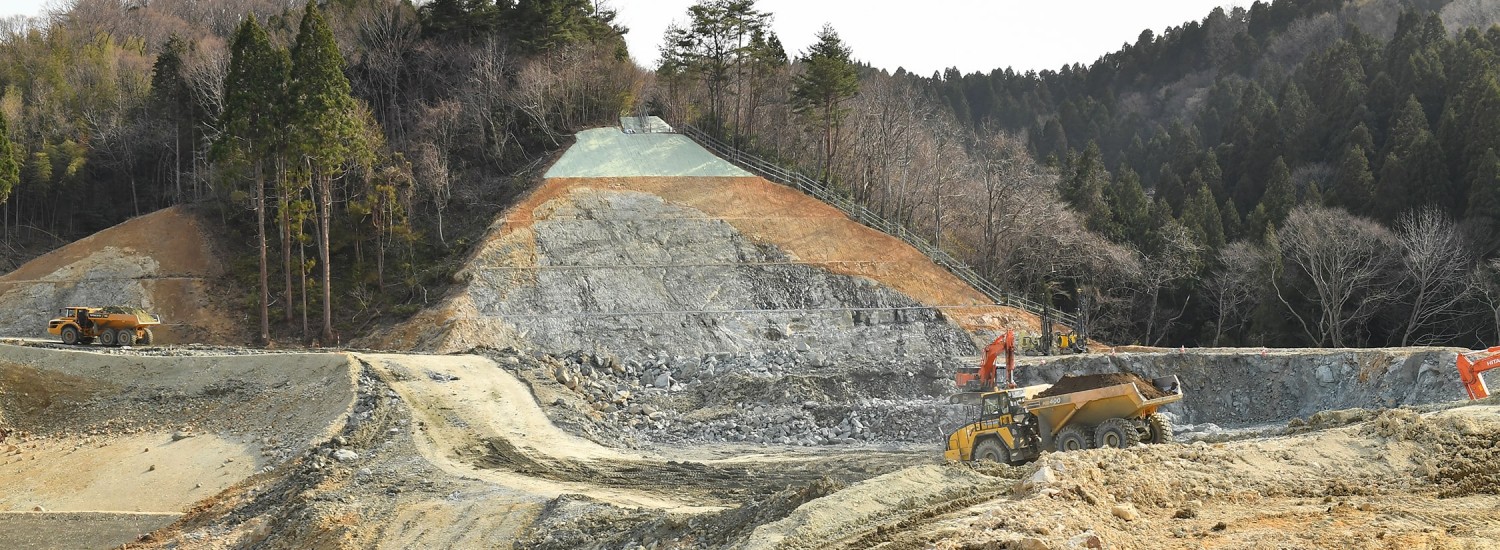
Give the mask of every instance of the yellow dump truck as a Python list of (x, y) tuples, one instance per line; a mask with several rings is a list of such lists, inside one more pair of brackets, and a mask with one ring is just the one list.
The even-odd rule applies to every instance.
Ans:
[(1125, 448), (1140, 443), (1164, 443), (1172, 440), (1171, 426), (1166, 417), (1157, 412), (1160, 406), (1183, 399), (1181, 385), (1175, 375), (1147, 381), (1133, 375), (1117, 374), (1065, 377), (1054, 385), (1040, 385), (974, 394), (961, 394), (972, 407), (974, 420), (948, 435), (945, 459), (957, 461), (984, 460), (1013, 464), (1031, 461), (1045, 451), (1067, 451), (1103, 447)]
[(101, 345), (109, 346), (152, 345), (154, 338), (151, 327), (161, 324), (159, 316), (138, 308), (120, 306), (98, 307), (86, 307), (75, 306), (59, 309), (59, 316), (49, 321), (47, 330), (49, 334), (60, 336), (63, 343), (70, 345), (80, 344), (86, 345), (98, 340)]

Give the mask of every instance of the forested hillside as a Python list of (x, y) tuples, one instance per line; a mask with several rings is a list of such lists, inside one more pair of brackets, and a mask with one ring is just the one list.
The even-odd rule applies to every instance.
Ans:
[(1105, 341), (1170, 345), (1343, 346), (1500, 343), (1500, 33), (1496, 0), (1282, 0), (1209, 15), (1141, 38), (1095, 61), (1048, 71), (918, 75), (863, 66), (830, 24), (807, 51), (787, 52), (755, 0), (700, 0), (668, 32), (654, 74), (632, 64), (609, 4), (584, 0), (331, 0), (313, 5), (259, 0), (76, 0), (41, 18), (11, 18), (0, 23), (0, 191), (5, 261), (13, 263), (140, 213), (190, 203), (220, 220), (239, 261), (233, 266), (263, 337), (332, 339), (411, 312), (436, 298), (471, 241), (576, 131), (644, 111), (705, 129), (772, 160), (801, 170), (930, 239), (1004, 286), (1084, 315), (1092, 336)]
[[(1168, 341), (1226, 341), (1329, 345), (1477, 343), (1495, 332), (1495, 273), (1481, 261), (1500, 251), (1500, 131), (1499, 30), (1491, 26), (1500, 9), (1494, 2), (1461, 1), (1359, 2), (1283, 0), (1234, 11), (1216, 10), (1203, 20), (1171, 28), (1158, 37), (1151, 33), (1092, 64), (1030, 74), (1001, 71), (929, 80), (960, 119), (972, 129), (992, 127), (1025, 133), (1036, 155), (1049, 158), (1061, 169), (1063, 194), (1089, 227), (1150, 256), (1196, 256), (1154, 235), (1169, 215), (1194, 237), (1198, 268), (1162, 296), (1160, 308), (1184, 312), (1179, 327), (1161, 327)], [(1235, 284), (1233, 275), (1259, 271), (1264, 274)], [(1326, 225), (1309, 243), (1299, 234)]]
[(1093, 335), (1106, 340), (1152, 344), (1314, 346), (1437, 344), (1475, 345), (1500, 339), (1500, 109), (1500, 3), (1484, 0), (1280, 0), (1229, 11), (1218, 8), (1204, 18), (1141, 37), (1089, 65), (1075, 64), (1056, 71), (917, 75), (857, 67), (858, 52), (842, 52), (860, 78), (832, 110), (800, 94), (820, 80), (817, 49), (787, 61), (752, 2), (704, 1), (691, 12), (693, 26), (669, 31), (661, 69), (665, 111), (719, 130), (750, 148), (803, 167), (886, 215), (926, 233), (1006, 285), (1090, 314)]
[(261, 335), (331, 342), (389, 314), (408, 314), (436, 297), (468, 243), (576, 128), (609, 123), (635, 103), (645, 75), (629, 61), (613, 13), (584, 0), (435, 0), (419, 6), (396, 0), (334, 0), (310, 5), (266, 0), (78, 0), (40, 18), (11, 18), (0, 24), (0, 199), (4, 199), (6, 258), (10, 263), (145, 212), (176, 204), (195, 204), (224, 222), (225, 233), (244, 247), (234, 252), (247, 310), (259, 310)]

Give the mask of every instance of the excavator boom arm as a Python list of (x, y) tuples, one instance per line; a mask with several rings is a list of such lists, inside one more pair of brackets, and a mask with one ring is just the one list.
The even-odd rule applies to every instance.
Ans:
[(1464, 354), (1458, 354), (1457, 365), (1461, 381), (1464, 385), (1470, 399), (1483, 399), (1490, 395), (1483, 378), (1479, 375), (1485, 371), (1500, 368), (1500, 345), (1485, 350), (1492, 355), (1476, 360), (1472, 360)]
[(1015, 388), (1013, 374), (1015, 366), (1015, 336), (1013, 331), (1006, 331), (985, 348), (985, 355), (981, 364), (978, 378), (983, 391), (990, 391), (997, 387), (997, 381), (998, 367), (995, 363), (1002, 352), (1005, 356), (1006, 364), (1006, 388)]

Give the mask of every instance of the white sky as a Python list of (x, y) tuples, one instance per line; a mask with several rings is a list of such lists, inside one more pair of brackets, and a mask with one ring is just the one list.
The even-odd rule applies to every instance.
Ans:
[(0, 0), (0, 17), (6, 17), (19, 14), (29, 16), (35, 16), (40, 14), (43, 8), (50, 0)]
[[(773, 14), (772, 26), (792, 57), (807, 48), (822, 25), (831, 22), (858, 59), (893, 72), (898, 66), (925, 76), (952, 65), (967, 73), (1011, 66), (1020, 71), (1031, 69), (1056, 69), (1073, 62), (1088, 63), (1128, 42), (1133, 43), (1141, 31), (1148, 27), (1159, 34), (1164, 28), (1203, 18), (1216, 6), (1248, 6), (1250, 0), (926, 0), (757, 0), (757, 8)], [(669, 22), (687, 22), (687, 9), (695, 0), (604, 0), (619, 12), (618, 22), (631, 29), (626, 38), (633, 57), (644, 66), (654, 69), (662, 37)], [(0, 0), (0, 16), (39, 14), (44, 6), (60, 0)]]
[[(1053, 69), (1075, 62), (1087, 64), (1127, 42), (1134, 43), (1142, 30), (1149, 28), (1159, 34), (1165, 28), (1206, 17), (1215, 6), (1249, 6), (1249, 0), (903, 0), (757, 0), (758, 9), (773, 14), (772, 27), (793, 58), (808, 47), (824, 23), (831, 23), (858, 60), (893, 71), (898, 67), (926, 76), (952, 65), (967, 73), (1011, 66), (1019, 71)], [(695, 0), (607, 0), (620, 13), (616, 21), (631, 29), (626, 36), (630, 51), (639, 64), (654, 69), (664, 31), (670, 22), (687, 23), (687, 9)]]

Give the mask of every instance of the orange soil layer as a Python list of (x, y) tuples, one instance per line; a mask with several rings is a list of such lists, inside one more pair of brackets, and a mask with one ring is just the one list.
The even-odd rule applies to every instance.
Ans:
[[(198, 342), (231, 344), (248, 342), (249, 335), (242, 315), (227, 306), (231, 301), (223, 284), (226, 261), (216, 250), (201, 218), (181, 207), (172, 207), (132, 219), (64, 246), (32, 260), (0, 278), (0, 297), (26, 292), (33, 286), (66, 287), (82, 283), (120, 289), (138, 283), (149, 298), (155, 313), (162, 315), (164, 324), (154, 331), (162, 343), (185, 343)], [(147, 264), (155, 262), (155, 267), (147, 272), (130, 268), (124, 264)], [(140, 304), (59, 304), (51, 309), (74, 305), (96, 306)], [(140, 275), (111, 276), (116, 271)], [(45, 326), (38, 326), (37, 335), (45, 334)], [(116, 253), (100, 254), (112, 248)]]
[(945, 314), (969, 331), (1005, 329), (1039, 330), (1039, 320), (1033, 315), (1017, 309), (992, 305), (992, 301), (899, 239), (857, 223), (837, 209), (799, 191), (756, 177), (632, 177), (628, 178), (556, 178), (548, 180), (508, 212), (500, 236), (527, 229), (536, 219), (549, 219), (550, 203), (580, 189), (648, 192), (676, 205), (697, 210), (712, 218), (721, 219), (751, 239), (776, 246), (796, 259), (840, 274), (870, 278), (904, 294), (925, 305), (943, 308)]

